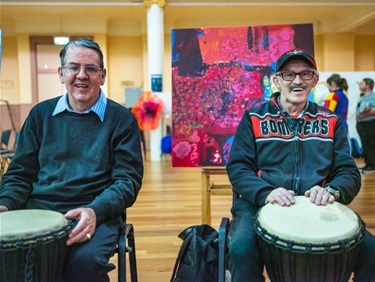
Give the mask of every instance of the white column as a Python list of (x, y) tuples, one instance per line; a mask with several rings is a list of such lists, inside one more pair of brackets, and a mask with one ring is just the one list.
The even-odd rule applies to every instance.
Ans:
[[(163, 7), (165, 4), (164, 0), (149, 0), (143, 2), (148, 9), (147, 14), (147, 34), (148, 56), (148, 66), (149, 80), (151, 88), (151, 91), (159, 95), (163, 95), (163, 71), (164, 49), (164, 38)], [(158, 129), (150, 131), (150, 160), (153, 162), (161, 162), (161, 151), (160, 144), (163, 130), (162, 127), (163, 122), (160, 120)]]

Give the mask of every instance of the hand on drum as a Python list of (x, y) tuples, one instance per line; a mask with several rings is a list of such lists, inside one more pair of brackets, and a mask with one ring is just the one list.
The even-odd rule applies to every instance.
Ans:
[(74, 228), (73, 228), (68, 237), (67, 244), (69, 246), (75, 243), (79, 243), (84, 242), (90, 240), (94, 233), (96, 229), (96, 215), (94, 211), (90, 208), (80, 208), (71, 210), (66, 213), (65, 216), (66, 219), (75, 219), (79, 221)]
[(295, 198), (294, 200), (295, 193), (294, 191), (285, 189), (286, 188), (280, 187), (275, 189), (267, 196), (267, 197), (265, 201), (266, 203), (270, 203), (274, 204), (275, 202), (279, 204), (281, 206), (289, 206), (295, 203)]
[(4, 212), (9, 210), (8, 209), (6, 206), (0, 205), (0, 212)]
[(324, 188), (317, 185), (308, 190), (305, 192), (305, 196), (309, 197), (311, 202), (316, 204), (317, 205), (322, 205), (324, 206), (328, 204), (326, 203), (331, 203), (335, 202), (335, 196), (331, 194)]

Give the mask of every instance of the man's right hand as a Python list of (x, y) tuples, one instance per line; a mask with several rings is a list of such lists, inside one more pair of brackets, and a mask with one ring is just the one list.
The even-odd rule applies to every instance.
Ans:
[(274, 204), (275, 202), (279, 204), (281, 206), (289, 206), (295, 203), (295, 197), (294, 199), (295, 193), (295, 192), (291, 190), (288, 190), (282, 187), (280, 187), (275, 189), (267, 196), (267, 197), (265, 201), (266, 205), (268, 203)]

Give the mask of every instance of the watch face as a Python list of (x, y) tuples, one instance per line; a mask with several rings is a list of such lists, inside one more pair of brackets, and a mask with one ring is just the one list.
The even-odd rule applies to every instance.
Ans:
[(328, 186), (324, 188), (326, 189), (326, 190), (336, 198), (334, 199), (338, 199), (340, 196), (340, 195), (339, 191), (335, 190)]

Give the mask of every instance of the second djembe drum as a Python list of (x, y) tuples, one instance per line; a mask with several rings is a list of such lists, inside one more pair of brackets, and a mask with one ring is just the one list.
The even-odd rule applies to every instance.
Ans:
[(259, 237), (260, 244), (268, 275), (271, 281), (331, 281), (348, 281), (352, 273), (360, 245), (363, 239), (365, 226), (360, 217), (349, 208), (337, 202), (322, 207), (311, 203), (309, 198), (304, 196), (297, 196), (295, 204), (286, 208), (276, 204), (268, 204), (261, 208), (256, 216), (255, 223), (256, 231)]

